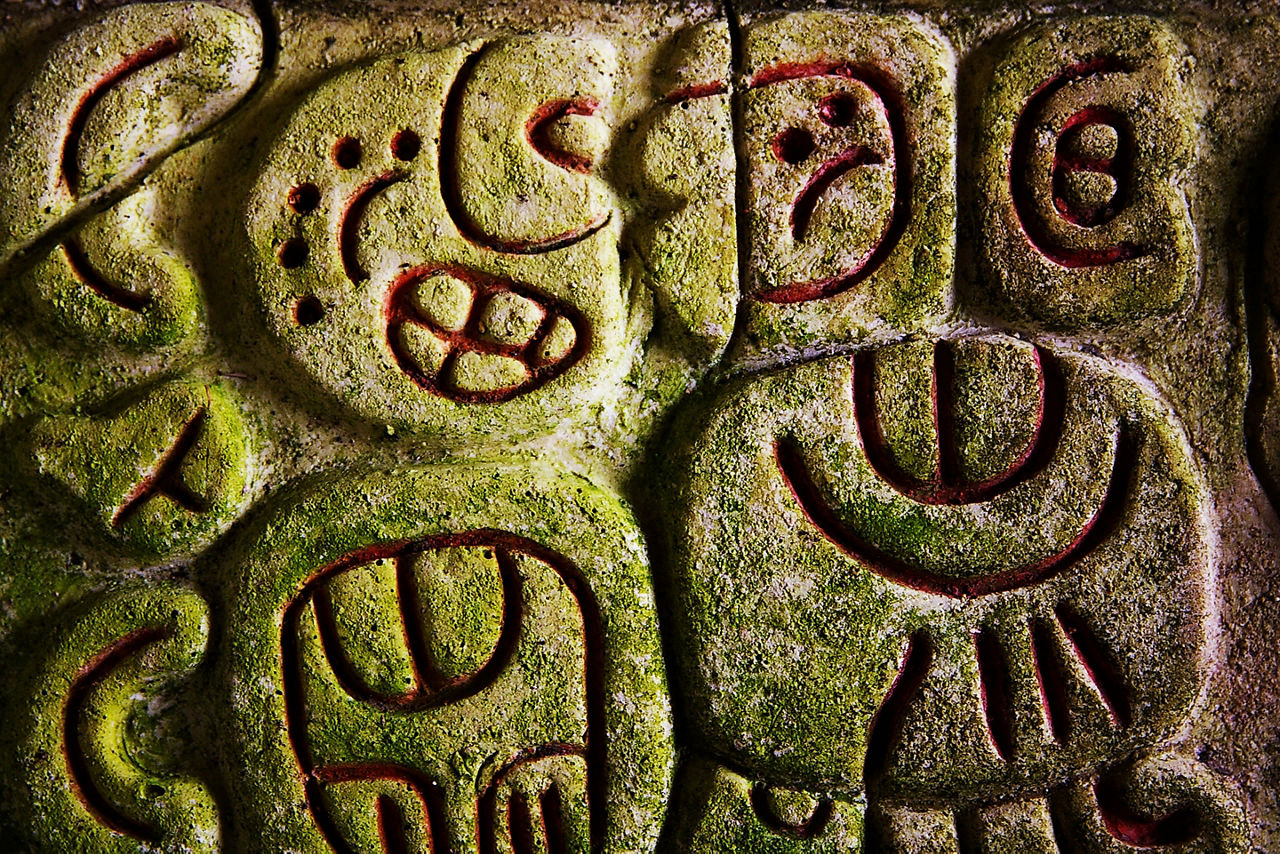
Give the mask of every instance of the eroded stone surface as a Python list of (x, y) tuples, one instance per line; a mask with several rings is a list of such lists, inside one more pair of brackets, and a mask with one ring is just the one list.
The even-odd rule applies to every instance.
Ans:
[[(249, 203), (248, 226), (263, 309), (272, 332), (321, 384), (364, 415), (474, 438), (496, 429), (519, 434), (547, 430), (588, 403), (618, 372), (624, 317), (617, 247), (620, 219), (608, 188), (592, 170), (609, 133), (616, 62), (611, 45), (598, 40), (528, 37), (390, 58), (336, 76), (307, 97), (274, 140)], [(528, 304), (527, 333), (506, 341), (490, 329), (494, 307), (514, 298)], [(569, 324), (571, 345), (543, 347), (560, 321)], [(437, 282), (443, 276), (472, 291), (468, 305)]]
[(0, 171), (5, 204), (0, 212), (0, 268), (6, 267), (14, 254), (50, 232), (61, 219), (89, 202), (120, 191), (231, 110), (246, 93), (258, 73), (262, 47), (261, 34), (253, 22), (241, 14), (206, 3), (169, 3), (118, 8), (78, 27), (45, 53), (25, 54), (12, 79), (27, 81), (13, 100), (0, 145), (5, 154)]
[(1189, 68), (1185, 46), (1166, 26), (1149, 18), (1083, 18), (1052, 27), (1037, 27), (1014, 41), (996, 67), (982, 111), (979, 169), (984, 205), (981, 246), (986, 274), (995, 281), (1013, 313), (1029, 316), (1060, 329), (1096, 328), (1170, 313), (1194, 291), (1197, 279), (1196, 235), (1182, 185), (1194, 152), (1198, 106), (1187, 79)]
[(30, 454), (39, 472), (70, 492), (94, 518), (100, 528), (146, 554), (176, 553), (205, 541), (239, 511), (249, 474), (251, 450), (243, 421), (233, 396), (218, 386), (176, 382), (145, 391), (139, 400), (122, 402), (94, 415), (54, 415), (37, 423), (31, 433)]
[[(821, 781), (849, 794), (863, 790), (959, 803), (980, 793), (989, 799), (1038, 788), (1171, 736), (1183, 722), (1202, 686), (1204, 647), (1215, 618), (1211, 608), (1214, 571), (1204, 494), (1171, 416), (1144, 392), (1090, 362), (1001, 337), (919, 341), (817, 361), (728, 387), (702, 415), (682, 426), (690, 445), (675, 466), (680, 484), (672, 499), (683, 511), (673, 530), (671, 580), (678, 590), (677, 659), (699, 733), (713, 750), (777, 785)], [(914, 424), (938, 450), (925, 473), (904, 468), (891, 450), (911, 428), (883, 415), (906, 411), (905, 401), (932, 413)], [(1021, 403), (1015, 439), (965, 435), (1008, 402)], [(932, 369), (882, 374), (896, 348)], [(976, 454), (998, 469), (966, 469), (963, 461)]]
[(647, 566), (637, 531), (622, 507), (584, 481), (543, 470), (472, 465), (322, 483), (263, 524), (242, 558), (229, 560), (237, 578), (221, 679), (231, 690), (228, 726), (237, 739), (238, 796), (252, 811), (252, 833), (267, 846), (369, 850), (380, 843), (427, 851), (426, 838), (456, 850), (523, 850), (525, 838), (562, 850), (630, 851), (651, 849), (660, 828), (672, 764), (671, 728)]
[(194, 591), (170, 585), (143, 588), (134, 585), (64, 615), (50, 630), (48, 647), (22, 668), (35, 671), (22, 690), (10, 696), (4, 747), (22, 772), (22, 784), (28, 788), (23, 834), (39, 850), (137, 851), (143, 845), (166, 850), (219, 851), (219, 813), (211, 788), (182, 770), (183, 758), (166, 756), (166, 749), (190, 739), (186, 733), (156, 733), (157, 727), (181, 728), (181, 720), (164, 717), (164, 685), (194, 669), (202, 660), (210, 628), (207, 605)]
[(1249, 460), (1275, 495), (1273, 254), (1247, 243), (1258, 143), (1273, 109), (1280, 17), (1206, 5), (1133, 16), (937, 5), (887, 13), (620, 5), (454, 8), (432, 1), (375, 12), (332, 3), (127, 5), (107, 12), (50, 6), (0, 17), (0, 100), (12, 106), (0, 135), (0, 531), (0, 642), (13, 658), (0, 832), (40, 850), (563, 851), (1240, 851), (1276, 848), (1273, 688), (1277, 528), (1247, 467), (1240, 437), (1248, 372), (1239, 294), (1247, 294), (1253, 362)]
[(751, 349), (845, 342), (887, 327), (898, 332), (915, 330), (945, 309), (954, 255), (954, 70), (951, 49), (940, 35), (910, 18), (812, 13), (762, 18), (745, 30), (741, 146), (745, 175), (745, 226), (750, 252), (742, 290), (747, 300), (745, 333)]

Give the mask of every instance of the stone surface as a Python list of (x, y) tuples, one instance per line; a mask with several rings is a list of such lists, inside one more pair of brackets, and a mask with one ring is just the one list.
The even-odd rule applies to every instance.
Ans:
[(1280, 849), (1280, 431), (1280, 210), (1276, 182), (1280, 14), (1267, 2), (1055, 5), (913, 1), (840, 10), (816, 3), (485, 3), (244, 0), (74, 5), (17, 0), (0, 16), (0, 596), (0, 840), (13, 851), (756, 852), (1266, 852)]

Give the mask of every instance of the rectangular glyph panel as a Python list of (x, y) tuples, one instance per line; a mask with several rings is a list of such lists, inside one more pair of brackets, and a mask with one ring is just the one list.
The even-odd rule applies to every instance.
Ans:
[(75, 5), (11, 2), (0, 17), (0, 647), (7, 655), (0, 747), (0, 849), (20, 851), (591, 852), (1263, 852), (1280, 850), (1280, 518), (1280, 251), (1276, 179), (1280, 12), (1271, 4), (1095, 4), (1083, 12), (1048, 3), (764, 4), (171, 1)]

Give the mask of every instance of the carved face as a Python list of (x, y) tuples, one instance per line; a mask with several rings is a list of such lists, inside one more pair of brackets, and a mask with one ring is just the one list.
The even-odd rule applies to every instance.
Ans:
[(745, 132), (750, 142), (749, 207), (755, 298), (768, 302), (791, 303), (828, 297), (851, 288), (871, 274), (892, 248), (904, 228), (910, 176), (901, 114), (894, 83), (883, 72), (849, 63), (827, 63), (776, 65), (756, 73), (744, 98)]
[(548, 413), (566, 414), (577, 404), (572, 393), (601, 379), (622, 326), (614, 215), (607, 190), (593, 173), (604, 144), (613, 69), (611, 50), (591, 41), (532, 37), (496, 43), (475, 50), (397, 57), (336, 76), (305, 100), (274, 143), (249, 206), (258, 284), (270, 328), (298, 363), (333, 395), (364, 414), (466, 434), (469, 426), (492, 429), (494, 417), (511, 421), (515, 433), (554, 426)]
[(702, 735), (740, 766), (779, 786), (821, 779), (892, 795), (938, 798), (999, 797), (1040, 787), (1166, 737), (1180, 724), (1199, 688), (1211, 559), (1200, 523), (1199, 491), (1190, 477), (1184, 441), (1143, 394), (1090, 364), (1005, 338), (913, 341), (802, 365), (725, 391), (706, 416), (704, 433), (693, 440), (676, 546), (687, 682), (695, 702), (710, 710)]

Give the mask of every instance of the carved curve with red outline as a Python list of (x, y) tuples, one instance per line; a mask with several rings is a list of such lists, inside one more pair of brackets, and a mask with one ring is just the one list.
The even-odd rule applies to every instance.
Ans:
[[(604, 676), (603, 621), (595, 595), (582, 572), (564, 556), (533, 541), (508, 532), (491, 529), (472, 530), (390, 542), (351, 551), (311, 574), (283, 610), (281, 624), (281, 655), (286, 729), (304, 787), (308, 808), (329, 845), (337, 852), (350, 851), (325, 805), (321, 785), (344, 780), (393, 779), (410, 786), (423, 802), (432, 840), (447, 840), (442, 807), (437, 801), (437, 783), (416, 770), (398, 764), (381, 762), (325, 764), (316, 762), (308, 736), (299, 636), (300, 622), (307, 604), (315, 601), (315, 595), (334, 575), (379, 560), (402, 561), (429, 551), (458, 547), (489, 548), (512, 568), (499, 570), (502, 575), (514, 570), (511, 554), (526, 555), (550, 567), (575, 599), (582, 621), (584, 651), (583, 672), (586, 706), (586, 732), (583, 744), (555, 743), (521, 750), (493, 780), (487, 791), (495, 789), (517, 767), (548, 756), (576, 755), (585, 758), (591, 851), (603, 850), (607, 817), (606, 769), (607, 747)], [(423, 674), (414, 702), (372, 704), (396, 715), (418, 713), (446, 702), (455, 702), (478, 693), (497, 679), (501, 672), (487, 662), (470, 675), (432, 689), (425, 675), (430, 670), (415, 662), (415, 675)], [(425, 654), (425, 638), (407, 641), (412, 658)], [(416, 615), (414, 621), (402, 620), (406, 638), (421, 631)], [(504, 602), (504, 625), (499, 636), (506, 635), (510, 603)], [(444, 854), (448, 843), (433, 843), (432, 854)], [(478, 819), (485, 802), (483, 794), (477, 800)], [(503, 655), (501, 638), (495, 646), (495, 657)], [(323, 619), (317, 611), (317, 628), (323, 633)], [(478, 842), (483, 847), (483, 821)], [(504, 577), (504, 594), (510, 590)], [(397, 565), (397, 581), (403, 580)]]
[(169, 36), (160, 39), (130, 55), (125, 56), (114, 68), (101, 78), (83, 94), (69, 119), (63, 140), (59, 162), (61, 180), (73, 196), (78, 195), (80, 178), (79, 157), (80, 142), (89, 117), (97, 105), (108, 92), (130, 76), (180, 51), (184, 45), (178, 36)]
[(1060, 248), (1035, 215), (1027, 173), (1036, 120), (1051, 97), (1068, 85), (1097, 75), (1130, 72), (1131, 68), (1117, 57), (1105, 56), (1076, 63), (1067, 67), (1039, 86), (1027, 100), (1015, 125), (1009, 160), (1009, 186), (1014, 209), (1026, 238), (1036, 250), (1058, 266), (1075, 269), (1101, 266), (1138, 258), (1148, 253), (1146, 249), (1131, 242), (1122, 242), (1109, 248), (1092, 250)]
[(136, 629), (103, 648), (80, 668), (73, 680), (64, 703), (62, 722), (63, 749), (71, 789), (84, 808), (100, 823), (112, 831), (152, 845), (158, 845), (162, 836), (157, 830), (119, 811), (98, 788), (93, 779), (80, 739), (80, 724), (85, 706), (93, 690), (127, 659), (139, 654), (147, 648), (172, 637), (173, 633), (168, 627), (157, 626)]
[[(529, 285), (488, 275), (472, 269), (453, 265), (426, 265), (403, 271), (394, 281), (388, 293), (385, 310), (387, 342), (398, 366), (416, 385), (433, 394), (463, 403), (502, 403), (539, 388), (562, 374), (585, 355), (591, 345), (590, 324), (576, 308)], [(522, 344), (508, 344), (485, 340), (480, 333), (483, 306), (491, 296), (508, 291), (533, 302), (543, 310), (543, 319), (530, 339)], [(518, 359), (530, 374), (525, 381), (503, 389), (474, 391), (446, 387), (441, 379), (449, 374), (452, 363), (461, 352), (476, 352)], [(447, 275), (467, 283), (474, 291), (471, 310), (462, 330), (447, 330), (422, 313), (413, 303), (413, 291), (422, 282), (436, 275)], [(427, 373), (405, 344), (401, 331), (406, 323), (425, 327), (448, 347), (449, 351), (442, 366), (432, 375)], [(550, 334), (558, 317), (565, 320), (574, 328), (575, 340), (569, 350), (558, 358), (540, 363), (536, 352)]]
[(337, 243), (344, 273), (354, 285), (368, 278), (368, 273), (360, 265), (357, 257), (358, 241), (358, 231), (368, 206), (374, 197), (391, 186), (407, 178), (407, 174), (398, 170), (390, 170), (367, 180), (356, 189), (348, 199), (339, 218), (337, 230)]
[[(466, 211), (456, 176), (457, 158), (457, 139), (463, 94), (477, 64), (489, 48), (485, 46), (468, 55), (451, 85), (446, 97), (442, 119), (439, 149), (439, 175), (442, 198), (448, 215), (464, 239), (473, 244), (503, 254), (540, 254), (568, 247), (590, 237), (605, 227), (612, 219), (612, 211), (598, 216), (579, 227), (562, 233), (535, 239), (504, 240), (486, 232)], [(538, 107), (525, 124), (527, 140), (538, 154), (554, 164), (569, 171), (580, 171), (581, 160), (572, 160), (568, 167), (557, 162), (557, 147), (549, 145), (541, 151), (531, 135), (531, 130), (543, 119), (542, 112), (550, 104), (586, 105), (588, 101), (548, 101)], [(573, 113), (586, 116), (592, 113)]]
[(928, 481), (912, 477), (893, 462), (877, 413), (875, 386), (875, 351), (861, 350), (852, 356), (852, 398), (854, 417), (867, 461), (876, 474), (900, 493), (918, 503), (949, 506), (985, 502), (1025, 482), (1044, 470), (1055, 454), (1061, 438), (1065, 406), (1065, 386), (1060, 367), (1052, 354), (1038, 345), (1033, 345), (1033, 359), (1037, 373), (1037, 400), (1032, 437), (1018, 456), (1005, 470), (979, 482), (961, 483), (954, 440), (953, 359), (949, 342), (940, 339), (935, 345), (931, 400), (938, 454), (934, 476)]
[[(855, 287), (870, 276), (883, 263), (905, 232), (911, 215), (910, 201), (912, 173), (905, 121), (906, 104), (893, 77), (883, 69), (870, 65), (838, 61), (819, 61), (803, 63), (781, 63), (762, 70), (751, 79), (747, 88), (756, 88), (816, 76), (840, 77), (858, 82), (868, 87), (880, 102), (889, 127), (894, 159), (894, 201), (889, 220), (876, 244), (852, 266), (834, 275), (814, 280), (794, 282), (757, 292), (753, 298), (766, 303), (791, 304), (831, 297)], [(819, 173), (827, 185), (856, 165), (870, 165), (873, 161), (844, 152), (819, 168), (805, 189), (819, 181)], [(794, 235), (797, 221), (807, 222), (808, 213), (798, 217), (797, 207), (803, 202), (812, 206), (818, 200), (814, 192), (802, 190), (797, 198), (790, 217)]]
[(995, 569), (961, 578), (944, 575), (912, 564), (894, 556), (866, 540), (840, 520), (820, 492), (794, 442), (780, 439), (775, 444), (775, 456), (779, 471), (804, 515), (834, 545), (874, 574), (905, 587), (951, 598), (967, 598), (1005, 592), (1048, 580), (1084, 558), (1098, 546), (1119, 523), (1132, 474), (1135, 443), (1126, 424), (1122, 423), (1116, 435), (1109, 482), (1098, 508), (1073, 539), (1059, 549), (1039, 560), (1004, 570)]
[(184, 423), (170, 448), (163, 454), (150, 473), (134, 486), (113, 513), (110, 522), (112, 528), (119, 528), (146, 503), (158, 495), (168, 498), (188, 512), (197, 513), (208, 512), (210, 502), (190, 489), (182, 479), (181, 466), (202, 434), (208, 415), (207, 408), (201, 405)]

